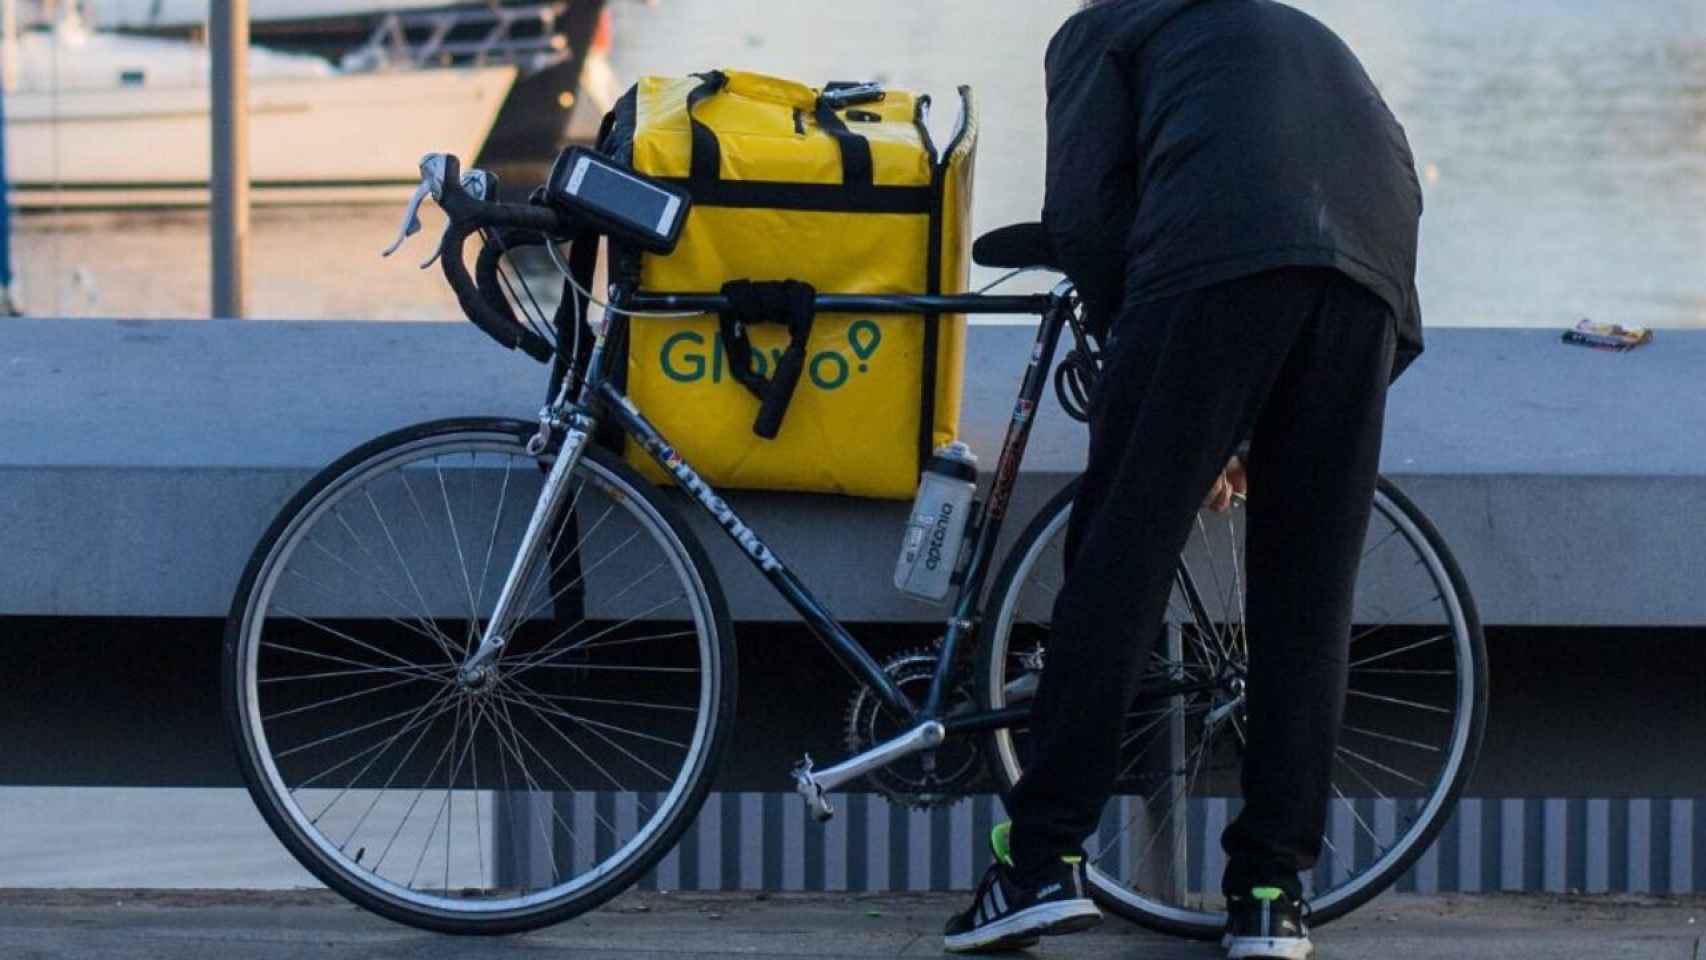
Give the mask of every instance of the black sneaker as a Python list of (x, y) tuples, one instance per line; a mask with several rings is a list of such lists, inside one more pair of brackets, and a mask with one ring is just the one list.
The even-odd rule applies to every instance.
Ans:
[(1307, 907), (1303, 901), (1290, 898), (1278, 887), (1256, 887), (1246, 896), (1233, 896), (1228, 899), (1228, 925), (1223, 941), (1229, 960), (1308, 960), (1313, 952), (1307, 925)]
[(1007, 840), (1011, 825), (1003, 823), (994, 829), (990, 843), (996, 859), (982, 879), (970, 908), (950, 920), (944, 932), (946, 951), (953, 953), (1016, 951), (1034, 945), (1040, 937), (1080, 932), (1100, 924), (1103, 916), (1087, 895), (1082, 856), (1063, 857), (1031, 885), (1020, 882), (1013, 873)]

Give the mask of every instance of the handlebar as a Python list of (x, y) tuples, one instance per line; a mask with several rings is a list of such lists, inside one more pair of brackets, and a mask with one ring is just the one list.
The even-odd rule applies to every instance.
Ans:
[[(502, 289), (499, 261), (508, 250), (535, 242), (561, 242), (574, 236), (582, 225), (555, 209), (544, 205), (504, 203), (478, 196), (465, 188), (458, 158), (448, 154), (430, 154), (421, 163), (423, 182), (404, 218), (403, 230), (385, 255), (390, 256), (420, 225), (414, 214), (426, 195), (434, 197), (449, 219), (434, 259), (442, 259), (442, 272), (469, 321), (506, 348), (519, 349), (541, 362), (550, 362), (556, 350), (548, 340), (519, 322)], [(1062, 283), (1053, 293), (1018, 296), (960, 295), (819, 295), (815, 305), (819, 313), (1043, 315), (1072, 302), (1071, 283)], [(664, 294), (627, 291), (618, 298), (623, 310), (718, 314), (729, 310), (729, 300), (717, 294)], [(487, 245), (478, 258), (475, 275), (470, 275), (465, 258), (465, 242), (470, 235), (487, 230), (520, 232)], [(472, 181), (475, 191), (495, 193), (495, 177)]]
[(470, 275), (465, 262), (465, 240), (472, 234), (487, 229), (509, 229), (535, 231), (553, 238), (568, 236), (571, 228), (557, 212), (547, 207), (486, 201), (472, 196), (462, 187), (459, 161), (454, 156), (444, 155), (442, 188), (436, 198), (451, 221), (441, 240), (439, 251), (443, 273), (469, 320), (503, 346), (512, 349), (520, 349), (538, 361), (549, 362), (555, 351), (549, 342), (518, 322), (497, 286), (497, 258), (502, 248), (488, 260), (483, 252), (479, 262), (480, 283)]

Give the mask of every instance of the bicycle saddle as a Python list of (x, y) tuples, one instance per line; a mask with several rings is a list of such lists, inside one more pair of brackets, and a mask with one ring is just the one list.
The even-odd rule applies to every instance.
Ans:
[(1042, 267), (1058, 271), (1060, 270), (1052, 243), (1042, 223), (1024, 223), (1001, 228), (985, 234), (976, 241), (973, 251), (974, 260), (979, 266), (998, 269), (1018, 269), (1032, 267)]

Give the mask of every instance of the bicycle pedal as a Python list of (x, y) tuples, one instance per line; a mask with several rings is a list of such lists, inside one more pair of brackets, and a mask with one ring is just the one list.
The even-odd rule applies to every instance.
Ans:
[(813, 762), (809, 754), (793, 770), (797, 791), (805, 802), (808, 812), (817, 823), (826, 823), (835, 816), (835, 810), (826, 793), (813, 775)]

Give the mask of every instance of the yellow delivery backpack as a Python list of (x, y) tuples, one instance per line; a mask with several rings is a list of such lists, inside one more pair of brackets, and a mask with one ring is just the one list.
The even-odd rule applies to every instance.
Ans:
[[(612, 258), (612, 279), (650, 293), (715, 293), (734, 281), (799, 281), (824, 294), (960, 293), (966, 291), (977, 124), (970, 88), (961, 88), (961, 117), (951, 144), (939, 153), (925, 125), (930, 98), (891, 88), (851, 106), (826, 96), (851, 85), (814, 89), (791, 81), (723, 70), (688, 78), (645, 78), (625, 96), (610, 116), (601, 149), (640, 172), (687, 187), (694, 203), (675, 252), (667, 257), (620, 250)], [(734, 324), (741, 339), (731, 358), (728, 317), (635, 318), (628, 327), (626, 392), (700, 473), (717, 486), (909, 499), (932, 449), (957, 437), (963, 380), (964, 316), (825, 316), (808, 318), (809, 332), (791, 328), (782, 315), (756, 325)], [(754, 375), (765, 376), (787, 362), (801, 365), (802, 374), (772, 439), (764, 439)], [(643, 452), (630, 446), (628, 459), (655, 481), (666, 479)]]

